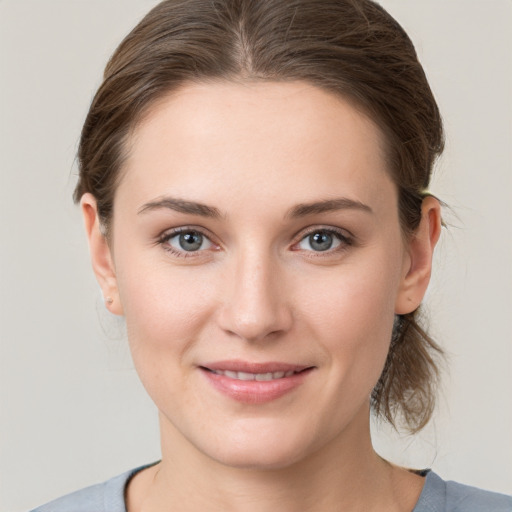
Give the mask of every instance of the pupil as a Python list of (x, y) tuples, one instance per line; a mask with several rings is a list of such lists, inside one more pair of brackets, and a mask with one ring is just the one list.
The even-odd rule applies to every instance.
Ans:
[(201, 247), (202, 243), (202, 236), (200, 233), (192, 232), (187, 232), (189, 233), (184, 233), (180, 235), (179, 239), (179, 243), (182, 249), (190, 251), (196, 251)]
[(333, 242), (332, 235), (324, 232), (318, 232), (310, 236), (310, 243), (312, 248), (318, 251), (323, 251), (327, 250), (331, 248)]

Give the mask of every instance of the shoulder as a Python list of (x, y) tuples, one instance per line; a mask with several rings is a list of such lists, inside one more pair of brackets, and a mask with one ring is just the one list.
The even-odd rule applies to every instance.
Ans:
[(59, 498), (31, 511), (32, 512), (126, 512), (124, 494), (126, 486), (130, 479), (139, 471), (149, 466), (143, 466), (138, 468), (133, 469), (106, 481), (74, 492)]
[(489, 512), (493, 511), (500, 512), (512, 512), (512, 496), (496, 493), (461, 484), (451, 481), (446, 482), (448, 510), (471, 512), (477, 512), (484, 511)]
[(512, 496), (492, 492), (461, 484), (451, 481), (445, 481), (435, 473), (429, 472), (426, 477), (425, 485), (418, 502), (413, 512), (512, 512)]

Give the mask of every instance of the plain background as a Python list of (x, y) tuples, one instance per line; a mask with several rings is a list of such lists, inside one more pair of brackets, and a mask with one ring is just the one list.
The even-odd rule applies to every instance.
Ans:
[[(160, 458), (156, 411), (138, 382), (124, 339), (122, 322), (108, 315), (91, 272), (79, 212), (70, 199), (76, 175), (75, 156), (80, 128), (107, 59), (119, 41), (156, 1), (143, 0), (0, 0), (0, 217), (1, 263), (0, 302), (0, 512), (21, 512), (72, 490), (103, 480), (128, 469)], [(383, 0), (382, 4), (401, 22), (413, 39), (443, 113), (447, 132), (447, 151), (438, 166), (432, 190), (452, 207), (446, 214), (450, 227), (445, 231), (437, 255), (437, 265), (427, 299), (433, 333), (450, 354), (450, 372), (445, 379), (438, 413), (429, 428), (417, 438), (401, 437), (385, 428), (377, 429), (376, 444), (381, 453), (396, 462), (419, 468), (431, 467), (446, 478), (512, 494), (512, 292), (512, 154), (512, 2), (508, 0)]]

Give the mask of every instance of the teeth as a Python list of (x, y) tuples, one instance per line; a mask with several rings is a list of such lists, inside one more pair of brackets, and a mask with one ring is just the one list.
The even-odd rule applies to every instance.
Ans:
[(226, 370), (227, 371), (217, 370), (213, 370), (213, 374), (214, 373), (218, 375), (223, 375), (233, 379), (246, 381), (250, 381), (254, 380), (259, 381), (267, 381), (279, 379), (286, 377), (290, 377), (296, 373), (294, 370), (286, 372), (282, 371), (263, 373), (259, 373), (237, 372)]
[(271, 373), (266, 373), (264, 374), (256, 374), (255, 376), (255, 380), (260, 381), (269, 381), (273, 379), (273, 374)]

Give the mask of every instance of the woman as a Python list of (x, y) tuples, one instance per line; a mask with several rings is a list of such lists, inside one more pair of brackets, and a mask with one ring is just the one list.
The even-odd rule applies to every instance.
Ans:
[(408, 37), (387, 13), (370, 1), (190, 1), (160, 3), (126, 38), (111, 59), (84, 126), (79, 152), (80, 176), (74, 198), (81, 203), (94, 269), (109, 311), (125, 317), (130, 347), (140, 378), (159, 411), (163, 460), (64, 498), (37, 510), (267, 510), (277, 506), (287, 510), (511, 510), (512, 498), (444, 482), (433, 472), (402, 469), (380, 458), (372, 448), (369, 427), (370, 408), (395, 425), (418, 432), (432, 415), (439, 348), (417, 323), (417, 312), (429, 282), (433, 251), (441, 231), (440, 205), (427, 191), (433, 164), (443, 147), (440, 113)]

